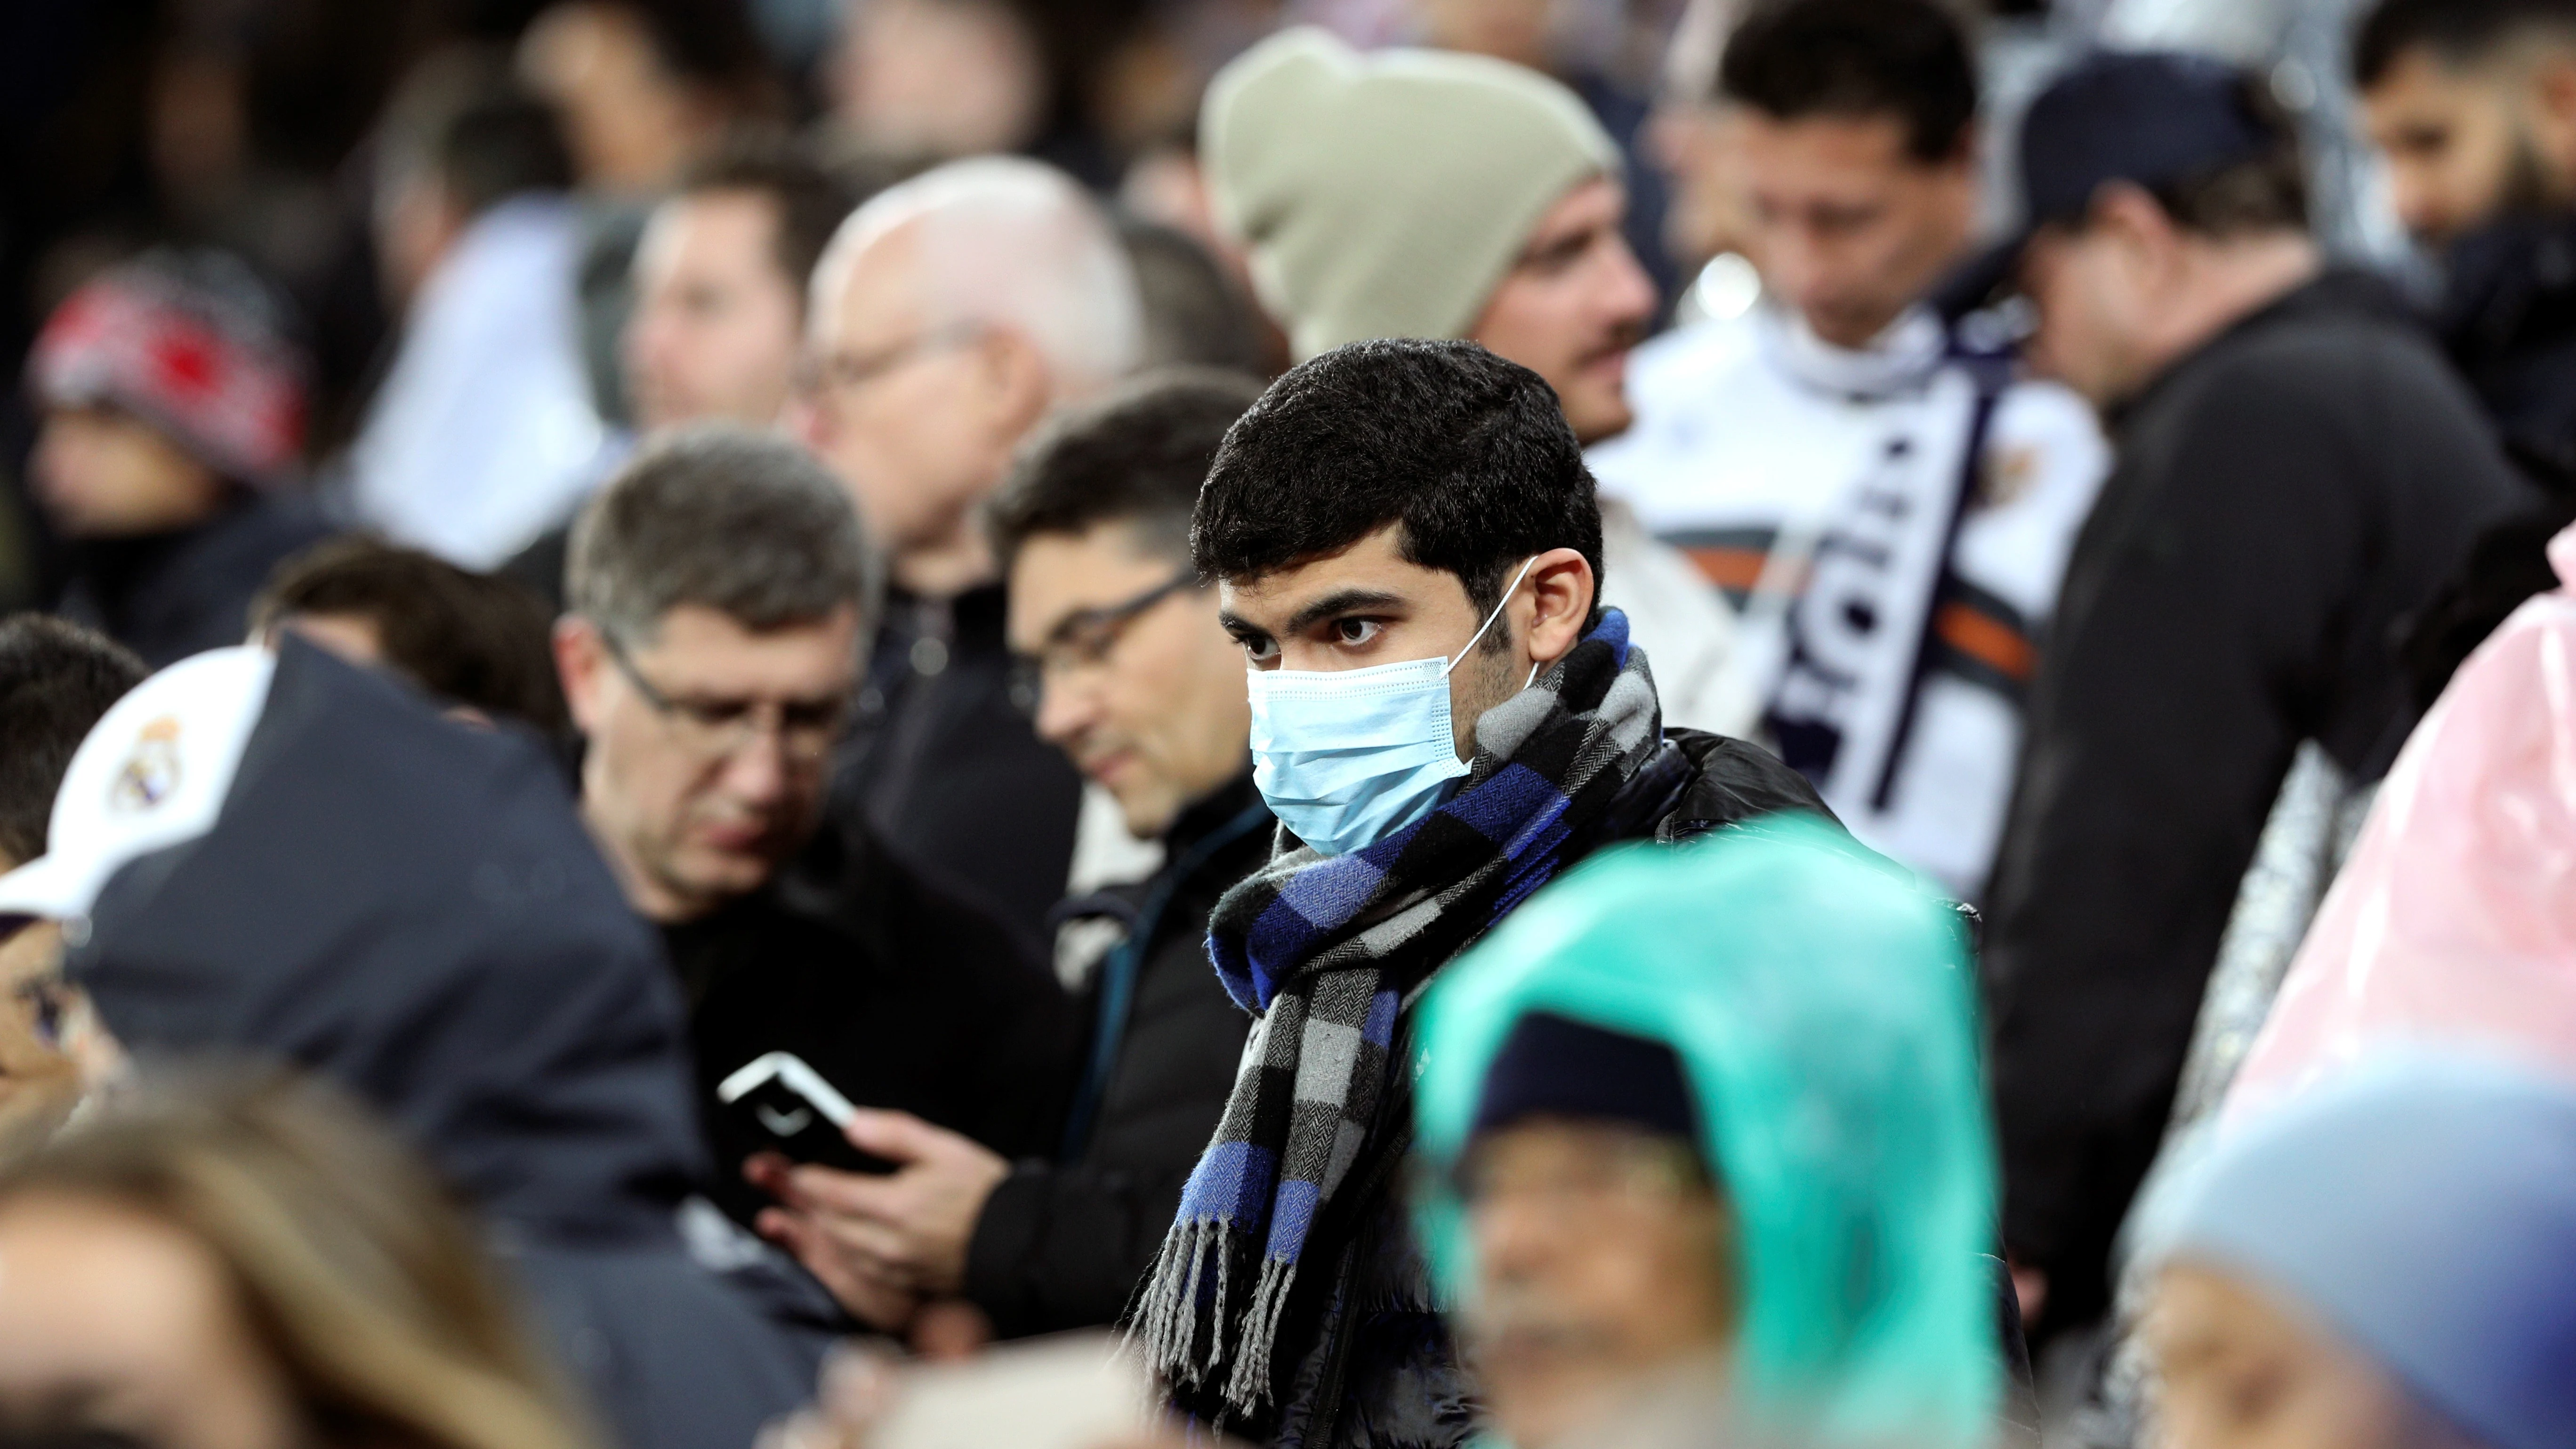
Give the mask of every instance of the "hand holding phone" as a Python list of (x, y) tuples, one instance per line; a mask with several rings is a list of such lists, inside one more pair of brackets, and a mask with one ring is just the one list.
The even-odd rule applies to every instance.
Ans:
[(860, 1150), (849, 1141), (845, 1131), (858, 1109), (824, 1077), (792, 1052), (773, 1051), (757, 1058), (724, 1078), (717, 1088), (717, 1097), (730, 1118), (756, 1141), (764, 1141), (793, 1162), (877, 1175), (894, 1173), (899, 1165)]

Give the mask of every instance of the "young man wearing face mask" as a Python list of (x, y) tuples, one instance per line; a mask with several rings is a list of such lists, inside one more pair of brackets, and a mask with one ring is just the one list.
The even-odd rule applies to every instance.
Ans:
[(2098, 429), (2080, 399), (2061, 386), (2013, 376), (2008, 357), (1971, 354), (1956, 323), (1925, 298), (1972, 246), (1978, 210), (1977, 82), (1968, 35), (1938, 0), (1773, 0), (1751, 7), (1726, 45), (1713, 103), (1731, 144), (1696, 156), (1703, 185), (1739, 188), (1765, 297), (1747, 317), (1706, 320), (1641, 347), (1630, 383), (1639, 423), (1589, 455), (1606, 494), (1624, 501), (1657, 536), (1687, 552), (1714, 587), (1743, 609), (1738, 679), (1763, 705), (1784, 757), (1809, 776), (1859, 837), (1971, 899), (1982, 896), (2018, 762), (2025, 692), (2067, 555), (2108, 463)]
[(1279, 1443), (1456, 1446), (1474, 1433), (1471, 1391), (1429, 1296), (1394, 1190), (1406, 1139), (1407, 1000), (1452, 957), (1558, 872), (1618, 839), (1679, 839), (1779, 809), (1824, 810), (1800, 776), (1741, 741), (1664, 728), (1653, 678), (1621, 611), (1599, 607), (1601, 519), (1573, 432), (1543, 379), (1469, 342), (1375, 341), (1332, 350), (1285, 375), (1233, 429), (1199, 497), (1192, 531), (1193, 563), (1218, 584), (1220, 617), (1248, 656), (1254, 783), (1283, 828), (1269, 863), (1217, 903), (1208, 948), (1229, 993), (1258, 1019), (1224, 1117), (1184, 1191), (1180, 1212), (1133, 1313), (1138, 1332), (1186, 1410), (1228, 1432)]

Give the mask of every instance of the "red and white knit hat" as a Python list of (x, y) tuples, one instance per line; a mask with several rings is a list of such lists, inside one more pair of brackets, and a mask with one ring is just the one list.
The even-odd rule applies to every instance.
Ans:
[(283, 332), (275, 302), (243, 263), (219, 252), (158, 252), (103, 272), (58, 306), (36, 342), (28, 366), (29, 386), (41, 404), (59, 407), (110, 405), (137, 415), (211, 469), (247, 485), (272, 487), (294, 476), (304, 434), (306, 405), (304, 360)]

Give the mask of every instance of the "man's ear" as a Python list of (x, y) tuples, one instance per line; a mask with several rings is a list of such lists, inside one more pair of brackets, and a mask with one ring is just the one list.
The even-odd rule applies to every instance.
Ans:
[(609, 665), (605, 641), (597, 625), (585, 617), (568, 614), (557, 620), (552, 633), (552, 646), (559, 678), (574, 724), (586, 736), (594, 734), (602, 707), (602, 674)]
[(2531, 139), (2543, 162), (2550, 201), (2563, 205), (2576, 199), (2576, 47), (2553, 45), (2532, 63), (2529, 86)]
[(1538, 555), (1510, 606), (1532, 662), (1545, 665), (1562, 658), (1582, 638), (1597, 596), (1597, 580), (1590, 562), (1577, 550), (1560, 547)]
[(976, 345), (977, 358), (988, 385), (988, 421), (992, 435), (1013, 446), (1049, 412), (1056, 398), (1056, 382), (1048, 360), (1035, 344), (1017, 331), (994, 329), (985, 332)]
[(2087, 223), (2087, 231), (2109, 237), (2140, 271), (2162, 281), (2165, 273), (2180, 264), (2181, 231), (2152, 195), (2132, 182), (2116, 181), (2105, 184), (2095, 196)]

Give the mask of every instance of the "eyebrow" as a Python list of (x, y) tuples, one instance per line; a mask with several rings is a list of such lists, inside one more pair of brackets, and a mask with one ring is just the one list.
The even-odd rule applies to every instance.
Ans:
[(1588, 227), (1579, 231), (1535, 243), (1525, 248), (1513, 263), (1515, 267), (1541, 266), (1573, 258), (1589, 248), (1599, 237), (1603, 228)]
[[(1404, 605), (1407, 601), (1402, 595), (1382, 590), (1347, 588), (1324, 596), (1305, 605), (1288, 620), (1282, 632), (1288, 635), (1298, 634), (1324, 619), (1360, 610)], [(1220, 625), (1235, 635), (1268, 635), (1270, 631), (1230, 610), (1220, 609)]]

